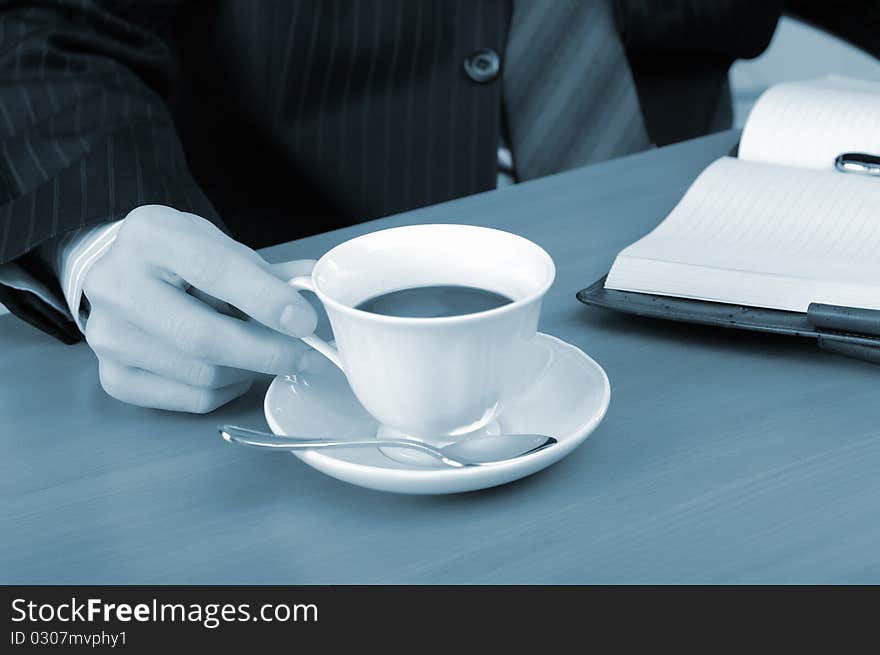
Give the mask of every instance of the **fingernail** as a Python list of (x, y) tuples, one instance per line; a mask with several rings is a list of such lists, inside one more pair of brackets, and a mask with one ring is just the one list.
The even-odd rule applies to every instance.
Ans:
[(287, 305), (282, 311), (280, 318), (280, 325), (283, 331), (293, 336), (298, 337), (308, 335), (314, 331), (316, 324), (316, 317), (312, 308), (304, 302), (303, 305)]

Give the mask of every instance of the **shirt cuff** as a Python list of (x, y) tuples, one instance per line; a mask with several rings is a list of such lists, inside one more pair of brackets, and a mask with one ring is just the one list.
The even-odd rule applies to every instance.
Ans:
[(55, 265), (63, 293), (72, 316), (79, 329), (84, 333), (87, 314), (82, 308), (83, 286), (86, 275), (91, 268), (110, 248), (114, 242), (122, 223), (122, 220), (76, 231), (66, 235), (59, 243), (55, 251)]

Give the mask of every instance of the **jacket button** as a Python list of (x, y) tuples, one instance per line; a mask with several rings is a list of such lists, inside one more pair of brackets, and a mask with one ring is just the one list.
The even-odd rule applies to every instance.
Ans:
[(464, 62), (464, 69), (467, 75), (474, 81), (480, 83), (487, 83), (495, 80), (498, 76), (500, 69), (500, 58), (497, 52), (491, 49), (485, 48), (476, 51), (466, 58)]

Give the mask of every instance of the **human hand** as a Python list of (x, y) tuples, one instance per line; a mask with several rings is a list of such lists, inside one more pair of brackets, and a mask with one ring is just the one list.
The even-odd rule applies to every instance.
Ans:
[[(307, 348), (298, 338), (314, 332), (317, 318), (313, 307), (285, 282), (289, 278), (310, 273), (315, 262), (306, 259), (273, 266), (264, 261), (257, 253), (230, 238), (204, 218), (163, 206), (146, 205), (129, 212), (114, 243), (87, 273), (82, 289), (92, 306), (85, 332), (86, 340), (98, 358), (101, 385), (111, 397), (140, 406), (199, 413), (207, 413), (248, 391), (256, 372), (274, 374), (296, 371)], [(238, 318), (233, 308), (252, 321)]]

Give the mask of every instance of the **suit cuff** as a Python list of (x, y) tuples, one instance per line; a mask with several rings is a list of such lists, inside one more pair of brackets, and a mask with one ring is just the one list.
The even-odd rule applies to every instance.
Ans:
[(7, 286), (18, 291), (24, 291), (32, 293), (41, 301), (45, 303), (63, 315), (67, 314), (68, 310), (65, 299), (55, 290), (38, 280), (16, 261), (0, 264), (0, 284)]

